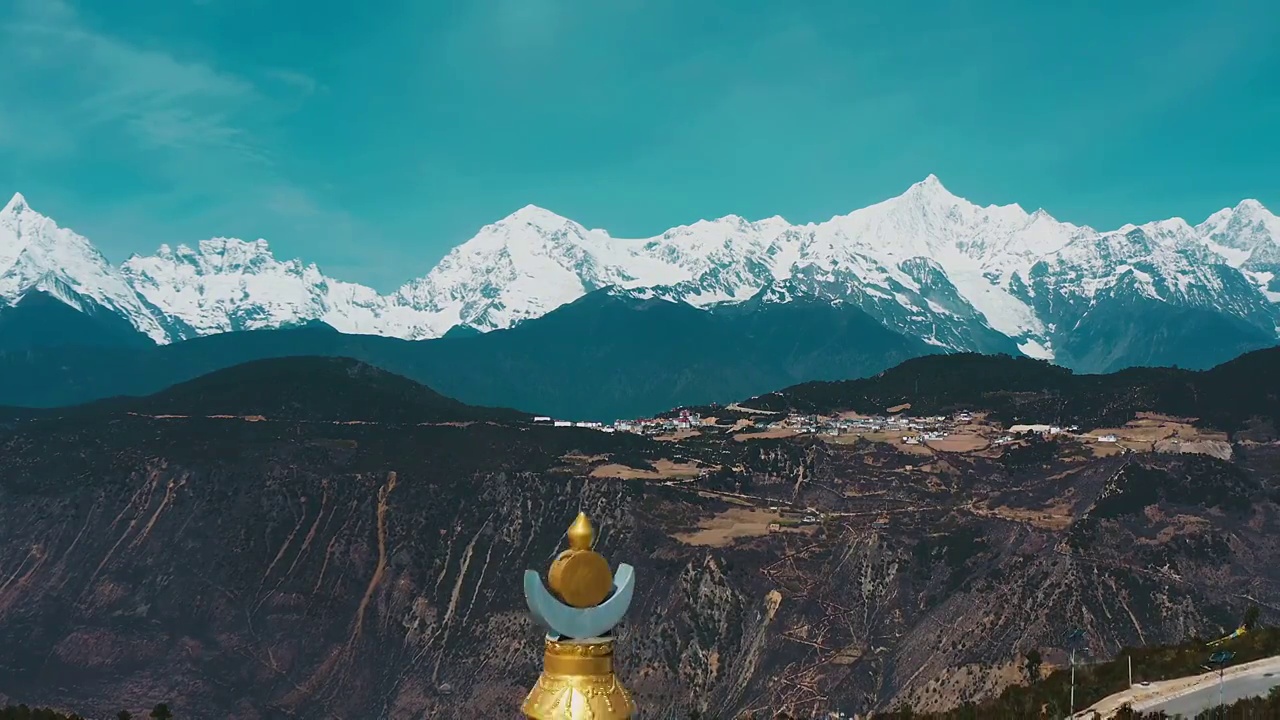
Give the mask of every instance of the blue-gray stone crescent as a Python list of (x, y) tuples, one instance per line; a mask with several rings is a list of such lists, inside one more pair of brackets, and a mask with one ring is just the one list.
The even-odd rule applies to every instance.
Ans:
[(635, 575), (633, 567), (628, 564), (621, 564), (613, 579), (613, 593), (602, 604), (588, 608), (573, 608), (559, 601), (546, 588), (539, 574), (533, 570), (526, 570), (524, 578), (524, 592), (529, 610), (535, 621), (553, 634), (573, 639), (583, 639), (603, 636), (620, 623), (628, 608), (633, 596)]

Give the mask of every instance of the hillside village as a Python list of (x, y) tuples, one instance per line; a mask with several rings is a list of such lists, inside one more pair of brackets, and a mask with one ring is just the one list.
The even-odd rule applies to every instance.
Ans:
[[(963, 411), (951, 415), (913, 416), (900, 411), (877, 415), (846, 413), (832, 416), (790, 414), (779, 416), (761, 411), (750, 411), (760, 416), (760, 420), (739, 420), (731, 424), (722, 424), (719, 419), (680, 409), (674, 416), (618, 420), (612, 422), (559, 420), (548, 416), (534, 417), (535, 423), (564, 427), (590, 428), (609, 433), (625, 432), (661, 438), (678, 434), (712, 430), (737, 432), (736, 439), (779, 437), (809, 434), (832, 438), (877, 436), (872, 439), (887, 440), (907, 446), (934, 445), (973, 445), (972, 439), (980, 434), (983, 446), (998, 446), (1008, 444), (1028, 435), (1071, 437), (1104, 444), (1117, 444), (1121, 438), (1114, 432), (1080, 434), (1080, 427), (1042, 424), (1017, 424), (1006, 428), (989, 423), (984, 415)], [(747, 409), (730, 405), (728, 409), (741, 413)], [(968, 437), (968, 442), (955, 443), (956, 436)], [(944, 447), (939, 449), (963, 449)]]
[[(863, 507), (835, 511), (756, 492), (730, 482), (717, 484), (710, 480), (725, 467), (707, 456), (693, 459), (684, 442), (693, 446), (740, 443), (762, 440), (806, 437), (834, 445), (874, 444), (908, 456), (901, 465), (904, 471), (933, 467), (940, 454), (970, 454), (976, 458), (997, 459), (1042, 440), (1042, 448), (1060, 452), (1072, 462), (1131, 453), (1205, 454), (1229, 461), (1234, 451), (1225, 433), (1194, 426), (1194, 420), (1142, 412), (1121, 427), (1083, 429), (1076, 425), (999, 423), (984, 412), (959, 411), (943, 415), (912, 415), (906, 403), (872, 415), (849, 412), (822, 415), (766, 412), (735, 405), (678, 410), (656, 417), (621, 420), (611, 423), (562, 421), (544, 415), (535, 422), (562, 427), (588, 428), (611, 433), (633, 433), (673, 444), (670, 456), (647, 458), (641, 465), (606, 460), (590, 469), (591, 476), (646, 480), (730, 502), (730, 509), (699, 522), (696, 528), (673, 536), (684, 544), (717, 545), (736, 538), (778, 533), (812, 533), (829, 523), (861, 518), (873, 529), (889, 526), (894, 510)], [(1062, 519), (1050, 511), (1032, 513), (1034, 522), (1056, 526)]]
[[(917, 457), (903, 467), (925, 466), (937, 453), (971, 453), (989, 458), (1001, 456), (1004, 451), (1037, 439), (1066, 441), (1094, 457), (1139, 452), (1204, 452), (1205, 443), (1187, 442), (1205, 440), (1205, 432), (1175, 418), (1144, 416), (1121, 428), (1084, 431), (1076, 425), (1030, 424), (1002, 425), (982, 412), (960, 411), (943, 415), (913, 415), (905, 404), (874, 415), (857, 413), (811, 414), (765, 412), (736, 405), (678, 410), (655, 417), (619, 420), (611, 423), (558, 420), (546, 415), (535, 418), (537, 424), (594, 429), (609, 433), (633, 433), (658, 441), (680, 442), (707, 439), (743, 443), (759, 440), (808, 437), (839, 446), (869, 441)], [(686, 544), (716, 544), (728, 538), (778, 533), (809, 533), (827, 522), (863, 516), (871, 528), (883, 528), (891, 522), (890, 513), (864, 508), (839, 512), (824, 510), (806, 503), (792, 503), (730, 486), (713, 487), (701, 484), (721, 468), (713, 461), (690, 460), (683, 450), (672, 447), (672, 457), (652, 459), (640, 466), (607, 462), (592, 469), (593, 476), (649, 480), (728, 500), (735, 506), (723, 514), (699, 524), (698, 528), (676, 536)]]

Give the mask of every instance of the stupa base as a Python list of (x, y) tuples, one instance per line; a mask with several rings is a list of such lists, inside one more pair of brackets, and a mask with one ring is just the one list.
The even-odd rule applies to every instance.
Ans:
[(629, 693), (618, 680), (613, 671), (613, 656), (614, 642), (612, 638), (595, 638), (580, 640), (555, 640), (549, 637), (545, 639), (544, 670), (522, 705), (522, 712), (532, 720), (626, 720), (633, 717), (637, 709)]

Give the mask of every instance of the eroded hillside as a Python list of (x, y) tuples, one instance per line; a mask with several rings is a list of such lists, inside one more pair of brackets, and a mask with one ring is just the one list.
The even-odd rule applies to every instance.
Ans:
[[(150, 416), (128, 412), (19, 421), (0, 437), (0, 701), (58, 705), (97, 715), (166, 700), (185, 717), (499, 717), (511, 713), (539, 671), (541, 641), (525, 610), (518, 583), (524, 568), (545, 569), (579, 508), (593, 516), (605, 557), (637, 566), (637, 597), (619, 638), (619, 672), (646, 707), (696, 708), (720, 718), (748, 711), (866, 710), (908, 701), (918, 709), (947, 707), (1020, 681), (1024, 653), (1039, 648), (1050, 666), (1065, 659), (1053, 646), (1069, 625), (1083, 628), (1098, 656), (1128, 644), (1176, 641), (1229, 627), (1252, 602), (1272, 616), (1280, 605), (1277, 558), (1280, 447), (1234, 441), (1229, 461), (1196, 452), (1112, 451), (1084, 437), (907, 446), (885, 435), (782, 433), (727, 419), (659, 438), (508, 422), (445, 424), (352, 424), (253, 417)], [(964, 430), (975, 438), (1001, 431), (985, 426)]]

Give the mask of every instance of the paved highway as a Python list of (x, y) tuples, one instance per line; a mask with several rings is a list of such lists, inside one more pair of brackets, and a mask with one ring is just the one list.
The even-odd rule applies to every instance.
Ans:
[[(1146, 707), (1144, 711), (1162, 711), (1175, 718), (1179, 715), (1189, 718), (1208, 708), (1216, 708), (1219, 701), (1219, 689), (1216, 680), (1212, 685), (1208, 685), (1191, 693), (1174, 698), (1157, 705)], [(1272, 687), (1280, 686), (1280, 673), (1270, 672), (1256, 675), (1250, 674), (1234, 678), (1227, 676), (1222, 685), (1224, 702), (1228, 705), (1240, 699), (1257, 696), (1265, 696)]]
[[(1218, 699), (1217, 672), (1137, 685), (1105, 698), (1075, 716), (1082, 719), (1091, 717), (1096, 710), (1102, 718), (1113, 719), (1120, 707), (1127, 704), (1137, 710), (1148, 711), (1158, 709), (1170, 714), (1180, 713), (1189, 718), (1208, 707), (1215, 707)], [(1247, 697), (1266, 694), (1271, 687), (1280, 686), (1280, 655), (1237, 665), (1227, 668), (1223, 684), (1224, 698), (1227, 703)]]

